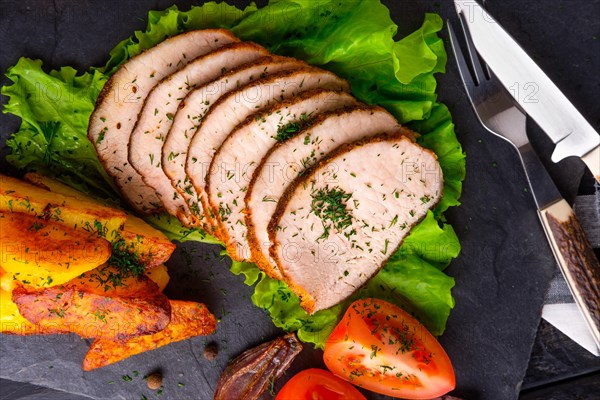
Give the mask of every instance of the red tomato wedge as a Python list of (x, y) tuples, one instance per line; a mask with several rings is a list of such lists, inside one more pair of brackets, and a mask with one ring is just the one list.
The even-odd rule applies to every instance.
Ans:
[(325, 346), (324, 361), (327, 367), (336, 375), (360, 387), (389, 396), (410, 399), (429, 399), (443, 395), (455, 388), (455, 375), (449, 358), (439, 343), (428, 330), (413, 317), (397, 306), (378, 299), (365, 299), (356, 301), (349, 307), (341, 321), (332, 332)]
[(290, 379), (279, 392), (274, 400), (366, 400), (366, 398), (354, 387), (345, 381), (337, 377), (330, 372), (322, 369), (312, 368), (300, 372)]

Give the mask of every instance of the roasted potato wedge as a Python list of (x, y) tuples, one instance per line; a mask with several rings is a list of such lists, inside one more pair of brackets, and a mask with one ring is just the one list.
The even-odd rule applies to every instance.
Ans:
[(21, 315), (16, 305), (12, 300), (12, 291), (7, 291), (0, 287), (0, 333), (22, 335), (43, 334), (44, 332), (35, 325), (31, 323), (23, 317)]
[[(151, 226), (141, 219), (126, 212), (126, 220), (120, 233), (119, 238), (123, 240), (122, 244), (124, 248), (138, 256), (139, 262), (143, 264), (148, 268), (152, 268), (163, 263), (169, 259), (176, 246), (161, 232)], [(34, 173), (29, 173), (25, 175), (25, 179), (37, 186), (62, 195), (72, 197), (79, 200), (104, 206), (110, 206), (109, 203), (93, 198), (58, 181), (42, 175)]]
[(155, 283), (157, 284), (160, 292), (164, 291), (169, 282), (170, 278), (166, 265), (162, 264), (149, 270), (145, 271), (145, 275)]
[(104, 266), (88, 272), (62, 285), (45, 288), (37, 288), (18, 283), (13, 290), (12, 298), (22, 316), (30, 322), (39, 326), (44, 332), (59, 333), (71, 332), (85, 338), (99, 338), (111, 340), (125, 340), (136, 336), (152, 334), (163, 330), (169, 324), (171, 313), (171, 306), (166, 296), (159, 291), (158, 285), (144, 275), (137, 277), (122, 273), (116, 267)]
[(88, 371), (115, 363), (134, 355), (161, 347), (171, 343), (187, 339), (196, 336), (213, 334), (216, 328), (216, 319), (203, 304), (194, 302), (171, 300), (171, 322), (164, 330), (155, 334), (136, 337), (123, 342), (97, 339), (92, 344), (83, 361), (83, 370)]
[[(51, 330), (45, 330), (41, 327), (31, 323), (21, 315), (16, 304), (12, 301), (12, 290), (15, 286), (15, 282), (10, 274), (7, 273), (0, 268), (0, 333), (20, 335), (42, 334), (59, 333)], [(170, 278), (168, 274), (167, 267), (163, 264), (145, 272), (145, 275), (158, 285), (159, 290), (162, 292), (167, 285)]]
[(31, 323), (21, 316), (16, 305), (12, 300), (12, 290), (15, 285), (12, 277), (1, 268), (0, 269), (0, 333), (22, 335), (39, 334), (44, 333), (39, 331), (35, 325)]
[(111, 244), (103, 238), (70, 227), (54, 221), (41, 219), (30, 214), (0, 212), (0, 262), (3, 268), (12, 279), (37, 287), (58, 285), (70, 281), (85, 272), (93, 269), (106, 262), (112, 254)]
[(126, 219), (126, 214), (122, 211), (95, 203), (52, 192), (18, 179), (6, 176), (0, 174), (0, 211), (7, 212), (20, 212), (30, 214), (46, 220), (52, 220), (74, 229), (82, 229), (90, 233), (96, 233), (110, 240), (120, 230)]
[(140, 263), (144, 264), (148, 269), (153, 268), (165, 262), (169, 259), (176, 247), (162, 232), (154, 228), (141, 219), (128, 213), (127, 218), (121, 234), (125, 246), (129, 251), (138, 255)]

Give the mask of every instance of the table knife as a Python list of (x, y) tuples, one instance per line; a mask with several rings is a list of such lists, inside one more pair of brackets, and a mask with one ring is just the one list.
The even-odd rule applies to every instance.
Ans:
[(525, 111), (529, 115), (534, 119), (556, 145), (552, 157), (553, 163), (570, 156), (580, 157), (588, 167), (597, 181), (600, 182), (600, 136), (595, 130), (543, 71), (528, 55), (523, 49), (502, 27), (495, 19), (474, 0), (454, 0), (457, 13), (462, 13), (470, 31), (476, 50), (503, 85)]
[(538, 211), (544, 230), (563, 275), (587, 325), (596, 346), (600, 349), (600, 262), (596, 257), (583, 229), (569, 204), (563, 199), (530, 143), (526, 131), (526, 114), (516, 103), (511, 95), (492, 72), (484, 73), (487, 66), (481, 64), (474, 48), (472, 37), (465, 15), (459, 12), (459, 17), (463, 26), (469, 55), (470, 64), (460, 49), (456, 34), (449, 23), (449, 34), (461, 77), (472, 105), (479, 120), (487, 130), (511, 143), (519, 153)]

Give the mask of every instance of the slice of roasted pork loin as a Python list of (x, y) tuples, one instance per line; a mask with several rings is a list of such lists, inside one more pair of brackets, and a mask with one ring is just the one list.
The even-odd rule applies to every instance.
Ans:
[[(311, 126), (284, 142), (278, 143), (265, 155), (254, 172), (246, 193), (245, 200), (246, 207), (245, 216), (252, 256), (252, 260), (271, 277), (280, 279), (281, 275), (274, 261), (269, 255), (270, 243), (267, 230), (268, 224), (275, 211), (278, 201), (290, 183), (298, 176), (321, 159), (328, 153), (340, 145), (383, 132), (402, 129), (392, 115), (381, 107), (358, 105), (352, 107), (327, 113), (317, 117)], [(409, 135), (410, 131), (404, 129)]]
[(130, 138), (129, 145), (129, 161), (148, 186), (154, 188), (166, 211), (175, 216), (186, 226), (192, 226), (199, 225), (182, 197), (173, 187), (170, 180), (161, 168), (163, 144), (178, 108), (186, 95), (196, 87), (212, 81), (231, 69), (243, 64), (254, 61), (269, 54), (267, 50), (255, 44), (247, 42), (237, 42), (229, 44), (197, 58), (189, 63), (184, 67), (165, 78), (152, 89), (146, 99)]
[(130, 59), (117, 70), (106, 83), (97, 100), (95, 109), (90, 118), (88, 133), (88, 137), (95, 147), (100, 160), (108, 174), (113, 177), (124, 198), (139, 212), (147, 214), (162, 210), (162, 205), (153, 188), (149, 187), (128, 161), (128, 144), (130, 136), (146, 98), (153, 87), (164, 78), (183, 67), (195, 58), (227, 44), (239, 41), (228, 31), (220, 29), (209, 29), (188, 32), (172, 37)]
[(266, 56), (256, 60), (242, 65), (227, 72), (219, 78), (192, 90), (182, 101), (171, 126), (162, 149), (162, 169), (170, 179), (172, 185), (183, 198), (194, 218), (200, 221), (202, 226), (207, 224), (201, 201), (185, 171), (185, 163), (190, 143), (204, 116), (220, 97), (251, 82), (284, 70), (289, 70), (306, 66), (303, 62), (294, 59), (276, 56)]
[[(231, 133), (216, 152), (210, 165), (207, 184), (211, 188), (206, 191), (210, 194), (209, 201), (213, 209), (226, 209), (230, 211), (230, 217), (221, 221), (219, 228), (223, 235), (223, 239), (231, 256), (239, 261), (251, 259), (244, 216), (243, 212), (245, 207), (244, 197), (254, 170), (273, 145), (296, 135), (303, 129), (309, 126), (316, 117), (326, 112), (358, 104), (356, 100), (346, 92), (315, 89), (301, 94), (271, 107), (255, 115), (250, 116)], [(224, 177), (228, 179), (213, 179)]]
[(269, 235), (272, 242), (271, 252), (287, 284), (301, 299), (301, 305), (307, 312), (312, 313), (335, 305), (347, 298), (376, 274), (389, 257), (395, 252), (412, 227), (438, 202), (442, 194), (443, 182), (442, 172), (433, 152), (418, 145), (400, 133), (372, 137), (339, 147), (304, 175), (294, 181), (285, 192), (269, 225)]

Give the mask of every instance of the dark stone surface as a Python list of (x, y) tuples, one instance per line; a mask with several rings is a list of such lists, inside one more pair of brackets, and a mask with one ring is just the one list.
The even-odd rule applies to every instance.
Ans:
[[(542, 319), (534, 344), (531, 357), (522, 389), (526, 391), (531, 391), (548, 386), (557, 381), (572, 379), (582, 376), (594, 374), (600, 374), (600, 358), (596, 357), (582, 348), (549, 323)], [(600, 375), (598, 375), (597, 388), (597, 393), (600, 393)]]
[(597, 400), (600, 392), (600, 373), (596, 372), (590, 374), (569, 379), (553, 384), (531, 390), (524, 390), (518, 400)]
[(54, 390), (39, 386), (17, 382), (5, 379), (0, 379), (0, 397), (4, 400), (78, 400), (89, 399), (88, 397), (84, 397), (65, 392)]
[[(461, 256), (447, 270), (456, 280), (456, 307), (450, 317), (446, 333), (440, 339), (455, 364), (458, 388), (455, 395), (470, 399), (516, 399), (525, 373), (539, 321), (544, 294), (554, 267), (553, 259), (538, 221), (531, 195), (525, 191), (526, 181), (515, 152), (505, 143), (489, 134), (478, 124), (461, 86), (452, 57), (446, 75), (440, 76), (440, 98), (452, 111), (459, 137), (469, 158), (462, 206), (449, 212), (448, 219), (454, 225), (463, 245)], [(0, 378), (32, 383), (99, 399), (134, 399), (151, 394), (141, 377), (160, 368), (165, 379), (164, 399), (208, 399), (227, 361), (245, 349), (273, 337), (278, 333), (264, 313), (252, 306), (249, 297), (251, 290), (227, 271), (227, 262), (213, 256), (218, 250), (215, 246), (188, 244), (180, 247), (169, 264), (173, 279), (167, 291), (172, 298), (202, 300), (221, 319), (216, 336), (196, 338), (140, 355), (100, 370), (84, 373), (79, 366), (89, 343), (74, 336), (26, 337), (0, 336)], [(3, 72), (22, 55), (44, 60), (47, 68), (71, 65), (80, 68), (103, 64), (109, 51), (116, 43), (144, 26), (147, 10), (168, 7), (174, 0), (144, 2), (82, 1), (5, 0), (0, 3), (0, 68)], [(487, 2), (487, 7), (534, 57), (596, 128), (600, 121), (600, 104), (597, 93), (600, 86), (600, 34), (599, 1), (567, 0), (548, 2), (541, 0), (496, 0)], [(451, 1), (385, 0), (399, 26), (399, 36), (409, 33), (420, 25), (424, 12), (435, 11), (457, 23)], [(583, 170), (578, 160), (567, 160), (548, 167), (565, 197), (572, 200)], [(322, 366), (321, 353), (307, 347), (283, 379), (308, 366)], [(528, 132), (546, 163), (552, 146), (535, 125), (530, 123)], [(6, 136), (17, 129), (18, 120), (2, 114), (0, 126), (3, 144)], [(219, 355), (213, 363), (201, 358), (204, 344), (215, 341), (219, 347)], [(132, 375), (138, 370), (139, 376), (129, 383), (122, 380), (123, 375)], [(181, 8), (187, 8), (192, 1), (180, 1)], [(2, 156), (2, 171), (8, 169)]]

